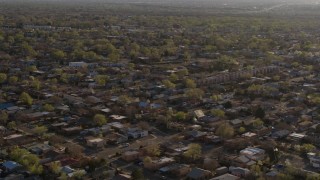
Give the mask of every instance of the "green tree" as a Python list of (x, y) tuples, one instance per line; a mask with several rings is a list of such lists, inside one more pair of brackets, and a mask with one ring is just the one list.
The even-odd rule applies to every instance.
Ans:
[(20, 101), (27, 105), (31, 106), (33, 103), (33, 99), (32, 98), (28, 93), (24, 92), (20, 95)]
[(258, 119), (255, 119), (253, 123), (253, 127), (258, 128), (262, 127), (264, 123), (260, 118), (256, 118)]
[(32, 83), (32, 87), (36, 89), (36, 90), (40, 90), (41, 86), (41, 82), (37, 79), (34, 79)]
[(162, 82), (165, 87), (169, 89), (173, 89), (177, 86), (175, 84), (168, 80), (163, 80)]
[(316, 148), (314, 145), (310, 144), (303, 144), (302, 146), (302, 150), (307, 153), (309, 152), (313, 152)]
[(105, 86), (106, 84), (106, 82), (108, 78), (106, 75), (97, 75), (95, 78), (96, 83), (101, 86)]
[(38, 135), (41, 136), (45, 134), (48, 130), (47, 127), (43, 126), (35, 126), (37, 127), (33, 128), (33, 132)]
[(259, 108), (255, 111), (255, 117), (262, 119), (265, 117), (265, 112), (261, 107), (257, 107)]
[(27, 168), (31, 173), (36, 174), (41, 174), (43, 170), (43, 168), (41, 164), (40, 165), (40, 160), (36, 155), (32, 154), (28, 151), (26, 149), (22, 149), (18, 147), (15, 147), (11, 149), (9, 155), (11, 159), (19, 163)]
[(238, 131), (239, 131), (240, 134), (244, 133), (245, 131), (246, 133), (246, 129), (244, 127), (240, 127)]
[(7, 79), (7, 75), (4, 73), (0, 73), (0, 84), (4, 83)]
[(195, 160), (201, 157), (202, 153), (202, 149), (200, 145), (198, 144), (192, 143), (188, 145), (188, 149), (184, 154), (185, 157), (190, 158), (193, 160)]
[(0, 111), (0, 124), (6, 124), (9, 118), (8, 114), (4, 111)]
[(8, 123), (7, 127), (12, 130), (12, 129), (16, 128), (16, 124), (15, 121), (12, 121)]
[(186, 79), (185, 82), (185, 87), (188, 88), (196, 88), (196, 82), (195, 84), (194, 80), (190, 79)]
[(142, 169), (138, 168), (132, 171), (132, 179), (135, 180), (144, 180), (145, 179), (143, 173)]
[(11, 84), (16, 84), (18, 80), (18, 77), (16, 76), (12, 76), (8, 78), (10, 79), (7, 81)]
[(192, 89), (188, 89), (185, 93), (186, 96), (191, 99), (198, 99), (198, 100), (202, 99), (203, 95), (204, 95), (204, 91), (198, 88), (194, 88)]
[(46, 104), (43, 106), (43, 110), (50, 112), (54, 111), (55, 108), (50, 104)]
[(217, 117), (221, 118), (225, 117), (225, 112), (223, 110), (219, 109), (213, 109), (210, 111), (212, 115)]
[(51, 54), (54, 59), (62, 59), (66, 57), (64, 56), (66, 56), (64, 52), (60, 50), (53, 50)]
[(184, 112), (180, 111), (175, 114), (175, 118), (180, 121), (185, 120), (186, 120), (187, 116), (188, 115)]
[(131, 103), (131, 98), (126, 95), (121, 95), (120, 97), (119, 95), (118, 102), (123, 105), (127, 105), (127, 104)]
[(231, 125), (227, 123), (224, 123), (220, 125), (216, 131), (216, 134), (224, 138), (229, 138), (233, 137), (234, 133), (234, 129)]
[(161, 152), (160, 151), (160, 146), (157, 144), (152, 144), (154, 145), (147, 146), (146, 149), (148, 155), (153, 156), (159, 156)]
[(58, 161), (53, 161), (55, 162), (51, 162), (49, 165), (49, 168), (51, 172), (57, 175), (60, 174), (61, 170), (61, 163)]
[(97, 125), (101, 126), (107, 123), (107, 121), (106, 117), (102, 114), (96, 114), (93, 119), (94, 119), (94, 121)]

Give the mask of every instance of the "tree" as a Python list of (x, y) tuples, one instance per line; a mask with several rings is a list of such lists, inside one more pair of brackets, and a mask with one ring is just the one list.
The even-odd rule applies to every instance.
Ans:
[(4, 73), (0, 73), (0, 84), (4, 83), (7, 79), (7, 75)]
[(265, 117), (265, 112), (261, 107), (257, 107), (259, 108), (255, 111), (255, 117), (262, 119)]
[(31, 66), (29, 66), (25, 69), (29, 72), (32, 72), (37, 70), (37, 67), (33, 65)]
[(310, 144), (303, 144), (302, 146), (302, 150), (307, 153), (309, 152), (313, 152), (316, 148), (314, 145)]
[(118, 102), (122, 105), (126, 105), (130, 103), (131, 102), (131, 98), (126, 95), (121, 95), (120, 97), (119, 95)]
[(185, 157), (190, 158), (193, 160), (195, 160), (201, 157), (202, 151), (202, 149), (200, 145), (198, 144), (192, 143), (188, 145), (188, 149), (184, 154)]
[(59, 50), (54, 50), (51, 54), (54, 59), (63, 59), (65, 57), (65, 53), (63, 51)]
[(244, 133), (245, 131), (246, 133), (246, 129), (244, 127), (240, 127), (238, 131), (239, 131), (240, 134)]
[(104, 75), (97, 75), (95, 78), (96, 83), (100, 86), (105, 86), (106, 84), (106, 80), (107, 82), (108, 77)]
[(74, 172), (72, 177), (76, 178), (74, 179), (79, 179), (79, 180), (83, 179), (84, 175), (85, 177), (86, 172), (83, 170), (78, 170)]
[(107, 123), (107, 121), (106, 117), (102, 114), (96, 114), (93, 119), (94, 119), (94, 122), (99, 126), (101, 126)]
[(24, 92), (20, 95), (20, 101), (21, 101), (25, 104), (31, 106), (33, 102), (33, 99), (32, 98), (28, 93)]
[(50, 104), (46, 104), (43, 106), (43, 110), (50, 112), (54, 111), (54, 107)]
[(257, 120), (256, 118), (254, 122), (253, 123), (253, 127), (258, 128), (262, 127), (264, 123), (259, 117)]
[(224, 108), (228, 109), (231, 108), (232, 108), (232, 103), (229, 101), (223, 104)]
[(61, 170), (61, 163), (58, 161), (53, 161), (55, 162), (51, 162), (49, 165), (49, 168), (51, 172), (57, 175), (60, 174)]
[(223, 110), (219, 109), (213, 109), (210, 111), (212, 115), (217, 117), (222, 118), (225, 116), (225, 112)]
[(65, 150), (66, 153), (73, 157), (77, 157), (78, 158), (83, 156), (83, 147), (79, 145), (75, 144), (71, 145), (68, 145)]
[(195, 84), (194, 80), (190, 79), (186, 79), (185, 82), (186, 89), (187, 88), (196, 88), (196, 82)]
[(163, 80), (162, 82), (165, 87), (169, 89), (173, 89), (177, 86), (169, 80)]
[(228, 123), (224, 123), (220, 125), (216, 131), (216, 134), (224, 138), (229, 138), (233, 137), (234, 133), (234, 128), (230, 125)]
[(178, 80), (178, 76), (176, 74), (172, 73), (169, 78), (171, 82), (174, 82)]
[(160, 151), (160, 146), (157, 144), (152, 144), (154, 145), (147, 146), (146, 149), (148, 155), (153, 156), (159, 156), (161, 152)]
[(32, 154), (28, 151), (25, 149), (20, 149), (19, 147), (15, 147), (11, 149), (9, 155), (11, 159), (19, 163), (27, 168), (31, 173), (36, 174), (41, 174), (43, 170), (43, 168), (41, 164), (40, 165), (40, 160), (36, 155)]
[(145, 179), (143, 173), (142, 169), (138, 168), (134, 170), (133, 169), (132, 175), (132, 179), (135, 180), (144, 180)]
[(0, 124), (6, 124), (9, 118), (8, 114), (4, 111), (0, 111)]
[(43, 126), (35, 126), (37, 127), (33, 128), (33, 132), (38, 135), (42, 135), (40, 136), (44, 135), (44, 132), (45, 134), (48, 130), (47, 127)]
[(40, 90), (41, 86), (41, 82), (37, 79), (34, 79), (32, 83), (32, 87), (36, 89), (36, 90)]
[(213, 171), (218, 167), (219, 167), (219, 164), (217, 160), (213, 159), (205, 158), (204, 161), (203, 165), (204, 169), (208, 170)]
[(143, 159), (143, 163), (146, 164), (148, 164), (152, 162), (152, 161), (151, 157), (147, 156)]
[(10, 121), (12, 122), (9, 122), (7, 126), (9, 129), (13, 129), (16, 128), (16, 124), (15, 121)]
[(8, 80), (10, 84), (14, 84), (18, 81), (18, 77), (16, 76), (12, 76), (8, 78), (10, 79)]
[(202, 99), (203, 95), (204, 95), (204, 91), (198, 88), (194, 88), (192, 89), (188, 89), (185, 94), (188, 98), (194, 99), (198, 99), (198, 100)]
[(180, 121), (183, 120), (185, 120), (187, 116), (188, 115), (184, 112), (180, 111), (175, 114), (175, 118)]

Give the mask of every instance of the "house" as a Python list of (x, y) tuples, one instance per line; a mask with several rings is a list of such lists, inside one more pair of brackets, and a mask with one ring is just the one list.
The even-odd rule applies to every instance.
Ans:
[(316, 155), (316, 153), (308, 153), (307, 155), (311, 165), (312, 165), (312, 167), (316, 168), (320, 168), (320, 156)]
[(22, 168), (22, 165), (14, 161), (7, 161), (1, 164), (3, 165), (0, 165), (1, 168), (1, 166), (4, 167), (5, 171), (10, 173), (18, 170)]
[(12, 145), (20, 145), (27, 144), (33, 141), (33, 139), (28, 136), (21, 134), (12, 134), (3, 138), (7, 144)]
[(74, 68), (84, 68), (88, 66), (88, 64), (84, 62), (69, 62), (69, 67)]
[(240, 155), (246, 156), (248, 158), (252, 160), (258, 161), (259, 160), (263, 160), (265, 157), (265, 150), (259, 148), (253, 147), (249, 147), (240, 151)]
[(209, 180), (239, 180), (241, 179), (237, 176), (227, 173), (228, 174), (224, 174), (211, 179)]
[(73, 127), (64, 128), (62, 129), (63, 133), (67, 134), (65, 135), (70, 135), (79, 134), (81, 132), (82, 128), (83, 127), (77, 126)]
[(51, 145), (40, 143), (36, 143), (38, 144), (34, 144), (26, 148), (30, 151), (30, 152), (37, 155), (41, 155), (53, 149), (53, 147), (49, 146)]
[(91, 137), (87, 137), (85, 138), (86, 142), (86, 145), (93, 148), (100, 148), (104, 147), (104, 146), (106, 142), (104, 139), (100, 138)]
[(194, 114), (196, 117), (197, 118), (201, 118), (205, 116), (204, 112), (201, 110), (196, 110), (195, 109)]
[(180, 164), (177, 163), (170, 165), (160, 168), (159, 171), (160, 173), (168, 176), (178, 178), (186, 176), (191, 170), (190, 166), (185, 164)]
[(131, 162), (129, 161), (133, 161), (139, 158), (140, 157), (140, 153), (137, 151), (127, 151), (123, 153), (122, 154), (121, 158), (126, 161)]
[(194, 168), (187, 174), (187, 178), (185, 179), (192, 180), (202, 180), (209, 179), (212, 175), (211, 171), (206, 170), (199, 168)]
[(228, 168), (224, 166), (217, 168), (215, 171), (217, 175), (222, 175), (228, 173)]
[(229, 169), (230, 173), (233, 175), (240, 177), (245, 177), (250, 174), (250, 170), (245, 168), (237, 167), (230, 166)]
[(299, 142), (304, 138), (305, 138), (306, 135), (297, 133), (291, 133), (291, 135), (290, 133), (288, 137), (287, 135), (287, 139), (295, 142)]
[(123, 143), (128, 141), (128, 136), (123, 135), (118, 133), (111, 133), (113, 134), (109, 134), (105, 136), (106, 139), (108, 144), (118, 144)]
[(145, 165), (143, 166), (147, 169), (152, 170), (156, 170), (168, 165), (173, 163), (176, 161), (173, 158), (163, 157), (162, 158), (154, 160), (151, 161), (151, 162), (143, 164)]
[(279, 139), (287, 137), (290, 133), (290, 131), (288, 130), (278, 130), (280, 131), (273, 132), (271, 136), (271, 137), (275, 139)]
[(148, 131), (139, 129), (140, 128), (129, 128), (127, 133), (128, 137), (128, 138), (132, 138), (135, 139), (148, 136)]
[(206, 132), (202, 132), (197, 130), (193, 130), (187, 133), (187, 138), (190, 138), (194, 140), (203, 140), (204, 138), (207, 134)]
[(234, 165), (242, 167), (249, 167), (257, 163), (255, 162), (257, 161), (252, 160), (249, 158), (243, 155), (239, 155), (241, 156), (236, 157), (233, 162), (233, 166)]

